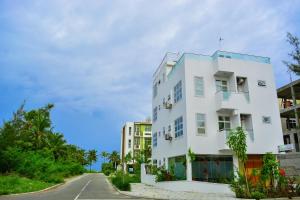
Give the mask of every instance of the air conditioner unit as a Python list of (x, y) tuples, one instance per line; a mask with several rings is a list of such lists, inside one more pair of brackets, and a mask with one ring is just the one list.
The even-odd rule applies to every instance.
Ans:
[(171, 109), (172, 108), (172, 104), (169, 102), (163, 102), (163, 105), (165, 109)]
[(172, 137), (170, 133), (166, 133), (168, 134), (165, 134), (165, 140), (167, 140), (172, 141)]

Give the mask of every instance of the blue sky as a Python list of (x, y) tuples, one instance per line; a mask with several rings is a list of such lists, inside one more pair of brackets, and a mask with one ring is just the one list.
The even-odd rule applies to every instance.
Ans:
[[(152, 75), (166, 52), (189, 52), (211, 54), (218, 49), (218, 37), (224, 38), (223, 50), (266, 56), (271, 58), (278, 87), (288, 82), (289, 78), (282, 60), (288, 59), (287, 54), (291, 49), (286, 40), (286, 31), (300, 36), (300, 1), (295, 0), (283, 1), (276, 0), (238, 1), (223, 0), (193, 1), (178, 0), (152, 1), (131, 0), (126, 1), (72, 0), (30, 1), (0, 0), (0, 119), (9, 119), (12, 113), (25, 100), (28, 109), (42, 106), (50, 102), (56, 104), (52, 115), (55, 129), (63, 133), (68, 141), (84, 148), (110, 151), (120, 149), (120, 133), (123, 122), (133, 120), (140, 121), (151, 115), (151, 91)], [(99, 168), (99, 161), (93, 168)]]

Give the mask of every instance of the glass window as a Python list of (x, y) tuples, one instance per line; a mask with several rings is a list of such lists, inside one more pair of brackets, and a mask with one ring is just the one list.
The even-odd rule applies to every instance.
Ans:
[(216, 80), (216, 85), (217, 91), (221, 91), (226, 92), (228, 91), (228, 84), (226, 80)]
[(147, 125), (146, 127), (145, 125), (145, 131), (147, 132), (151, 132), (151, 126)]
[(204, 82), (202, 77), (194, 77), (194, 82), (195, 92), (195, 96), (204, 96)]
[(130, 126), (129, 129), (129, 137), (131, 134), (132, 128)]
[(128, 148), (131, 148), (131, 139), (129, 139), (128, 142)]
[(175, 120), (175, 138), (180, 136), (183, 135), (183, 118), (182, 116), (178, 118)]
[(157, 108), (156, 106), (153, 110), (153, 121), (156, 121), (157, 119)]
[(153, 97), (154, 99), (157, 95), (157, 83), (155, 83), (153, 87)]
[(219, 116), (218, 119), (219, 123), (218, 121), (219, 125), (219, 131), (226, 130), (230, 130), (231, 128), (230, 117), (228, 116)]
[(153, 136), (153, 146), (156, 147), (157, 145), (157, 133), (154, 133)]
[(182, 82), (180, 81), (175, 85), (174, 90), (174, 102), (176, 103), (180, 100), (182, 99)]
[(287, 119), (286, 122), (287, 129), (296, 129), (296, 119)]
[(197, 134), (205, 134), (205, 114), (196, 113), (196, 120)]

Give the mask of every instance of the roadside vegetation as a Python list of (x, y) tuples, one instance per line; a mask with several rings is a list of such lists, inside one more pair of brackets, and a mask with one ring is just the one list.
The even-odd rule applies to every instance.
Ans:
[[(121, 163), (120, 156), (118, 152), (117, 151), (113, 151), (112, 153), (105, 152), (105, 151), (101, 153), (101, 157), (103, 158), (102, 169), (102, 173), (103, 173), (107, 176), (109, 176), (109, 178), (112, 184), (120, 190), (125, 191), (130, 191), (130, 183), (140, 183), (140, 169), (141, 171), (140, 167), (142, 163), (148, 163), (150, 162), (151, 154), (151, 148), (147, 148), (147, 149), (141, 151), (133, 157), (132, 156), (130, 151), (125, 157), (123, 163)], [(128, 166), (130, 163), (133, 168), (133, 171), (129, 173)]]
[(33, 191), (42, 189), (57, 183), (63, 182), (64, 178), (81, 174), (86, 171), (85, 166), (95, 161), (95, 156), (74, 145), (68, 144), (61, 133), (55, 132), (51, 120), (50, 113), (54, 106), (51, 103), (41, 108), (26, 111), (23, 105), (14, 113), (12, 119), (4, 122), (0, 129), (0, 194), (7, 194)]
[(296, 196), (300, 196), (300, 184), (296, 182), (296, 177), (287, 177), (284, 170), (280, 168), (279, 162), (274, 154), (270, 153), (266, 153), (262, 158), (263, 164), (261, 169), (253, 169), (250, 174), (247, 170), (246, 163), (248, 158), (246, 153), (247, 151), (246, 134), (240, 126), (230, 132), (227, 142), (228, 145), (237, 156), (239, 161), (239, 165), (242, 166), (242, 172), (237, 171), (237, 175), (231, 183), (230, 186), (231, 188), (238, 198), (251, 198), (256, 199), (271, 198), (286, 197), (291, 198)]

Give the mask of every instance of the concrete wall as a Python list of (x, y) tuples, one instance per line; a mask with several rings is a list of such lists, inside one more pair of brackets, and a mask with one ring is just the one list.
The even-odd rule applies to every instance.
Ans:
[(281, 168), (285, 169), (287, 177), (288, 176), (300, 176), (300, 153), (290, 153), (288, 154), (282, 154), (278, 155), (278, 160), (279, 158)]

